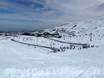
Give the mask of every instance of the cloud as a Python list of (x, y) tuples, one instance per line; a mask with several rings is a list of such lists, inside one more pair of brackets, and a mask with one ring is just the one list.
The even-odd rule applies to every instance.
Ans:
[[(0, 0), (0, 21), (1, 19), (3, 23), (4, 22), (9, 23), (7, 24), (9, 29), (9, 26), (11, 29), (13, 26), (13, 29), (17, 26), (23, 29), (24, 28), (35, 27), (39, 25), (40, 28), (49, 27), (50, 25), (52, 26), (56, 26), (58, 24), (66, 22), (66, 21), (75, 20), (85, 19), (90, 17), (99, 15), (104, 14), (103, 10), (104, 10), (103, 8), (104, 4), (103, 5), (104, 1), (104, 0)], [(5, 24), (5, 23), (4, 24), (0, 22), (0, 26), (2, 26), (7, 27)], [(44, 27), (43, 25), (44, 23)]]
[(31, 15), (33, 15), (37, 17), (37, 16), (47, 18), (47, 15), (49, 19), (53, 18), (54, 19), (53, 17), (59, 18), (60, 19), (61, 17), (70, 16), (68, 17), (77, 16), (79, 15), (80, 17), (81, 12), (85, 11), (85, 9), (87, 13), (90, 12), (91, 8), (92, 10), (99, 4), (104, 2), (101, 0), (4, 0), (4, 3), (1, 5), (4, 5), (11, 4), (14, 10), (22, 14), (26, 13), (30, 16)]

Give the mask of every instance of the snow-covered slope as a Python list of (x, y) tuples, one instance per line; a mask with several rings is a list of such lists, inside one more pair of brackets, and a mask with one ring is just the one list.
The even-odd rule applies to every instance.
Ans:
[[(104, 61), (103, 63), (104, 55), (104, 33), (103, 28), (104, 30), (104, 25), (103, 23), (104, 21), (103, 17), (98, 17), (87, 20), (74, 23), (76, 24), (70, 23), (64, 24), (60, 27), (56, 27), (53, 29), (48, 29), (43, 32), (48, 32), (52, 33), (58, 31), (59, 33), (62, 37), (61, 38), (47, 37), (49, 38), (30, 36), (21, 35), (11, 36), (0, 36), (0, 78), (104, 78)], [(90, 44), (94, 44), (95, 47), (91, 48), (84, 49), (80, 49), (79, 45), (86, 44), (84, 43)], [(74, 42), (75, 47), (79, 47), (76, 49), (71, 49), (70, 47)], [(54, 54), (54, 50), (56, 49), (60, 49), (63, 48), (66, 50), (56, 51)]]
[(60, 77), (61, 78), (70, 78), (68, 77), (75, 78), (93, 78), (103, 78), (104, 76), (104, 65), (103, 58), (104, 60), (103, 54), (104, 56), (103, 48), (104, 48), (103, 46), (98, 48), (94, 48), (81, 50), (67, 50), (66, 52), (62, 53), (50, 53), (49, 50), (42, 48), (29, 46), (13, 42), (10, 40), (4, 40), (0, 41), (0, 77), (3, 78), (38, 78), (56, 78)]
[(45, 31), (49, 31), (54, 32), (55, 30), (58, 31), (59, 31), (59, 32), (62, 36), (61, 41), (62, 39), (62, 37), (64, 41), (77, 42), (87, 43), (85, 42), (90, 43), (92, 43), (96, 45), (97, 43), (97, 45), (101, 45), (104, 39), (104, 16), (98, 16), (100, 17), (96, 17), (85, 20), (72, 23), (68, 23), (64, 24), (63, 25), (59, 27), (55, 27), (54, 29), (48, 29)]

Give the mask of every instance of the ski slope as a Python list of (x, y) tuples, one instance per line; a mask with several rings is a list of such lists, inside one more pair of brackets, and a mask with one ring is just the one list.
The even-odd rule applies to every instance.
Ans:
[[(54, 29), (58, 30), (62, 37), (63, 38), (47, 38), (41, 37), (25, 36), (19, 35), (15, 37), (11, 36), (7, 37), (3, 36), (0, 36), (0, 78), (104, 78), (104, 26), (103, 21), (104, 23), (104, 17), (98, 17), (75, 23), (77, 24), (76, 28), (72, 23), (63, 24), (61, 27), (55, 27)], [(63, 47), (67, 47), (70, 45), (68, 44), (57, 42), (57, 40), (63, 41), (66, 42), (83, 43), (94, 44), (95, 46), (96, 47), (85, 49), (67, 49), (64, 51), (62, 51), (54, 53), (49, 47), (58, 48)], [(69, 36), (70, 32), (72, 32), (74, 31), (75, 36)], [(91, 42), (89, 34), (92, 33), (93, 38)], [(44, 31), (53, 32), (53, 29), (48, 29)], [(12, 39), (17, 41), (17, 42), (10, 40)]]
[(14, 42), (9, 39), (2, 39), (4, 40), (0, 40), (0, 78), (59, 78), (57, 77), (62, 78), (104, 78), (104, 63), (103, 61), (104, 57), (103, 46), (101, 47), (88, 49), (80, 50), (66, 50), (66, 52), (60, 53), (51, 53), (50, 50), (42, 48), (29, 46), (17, 43)]

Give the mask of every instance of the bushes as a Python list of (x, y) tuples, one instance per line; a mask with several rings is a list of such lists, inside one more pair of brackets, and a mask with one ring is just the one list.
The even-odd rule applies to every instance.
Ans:
[(22, 35), (32, 36), (36, 36), (34, 34), (30, 33), (22, 33)]
[(40, 32), (34, 34), (36, 35), (34, 36), (39, 37), (43, 37), (47, 38), (50, 37), (61, 38), (60, 34), (58, 33), (51, 33), (47, 32), (39, 33)]

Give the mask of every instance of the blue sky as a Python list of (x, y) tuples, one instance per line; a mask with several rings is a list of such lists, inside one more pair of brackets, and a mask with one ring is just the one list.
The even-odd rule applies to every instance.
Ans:
[(89, 17), (100, 15), (102, 15), (104, 12), (103, 10), (104, 6), (104, 1), (102, 0), (0, 0), (0, 31), (17, 31), (34, 30), (41, 29), (50, 27), (60, 25), (58, 24), (64, 23), (68, 21), (73, 20), (85, 19)]

